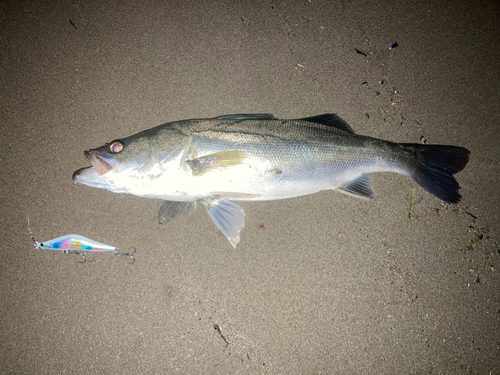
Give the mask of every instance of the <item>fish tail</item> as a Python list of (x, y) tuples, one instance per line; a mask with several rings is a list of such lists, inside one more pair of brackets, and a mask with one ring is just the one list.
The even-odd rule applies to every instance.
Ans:
[(405, 144), (405, 146), (411, 149), (416, 155), (416, 162), (410, 169), (409, 177), (410, 177), (426, 190), (438, 198), (447, 203), (456, 203), (460, 201), (461, 196), (458, 191), (461, 188), (453, 175), (459, 172), (465, 167), (468, 162), (470, 152), (465, 148), (453, 146), (431, 145)]

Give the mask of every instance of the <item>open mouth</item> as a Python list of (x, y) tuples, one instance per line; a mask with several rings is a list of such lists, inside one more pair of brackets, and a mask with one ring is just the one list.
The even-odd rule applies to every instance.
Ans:
[(107, 162), (103, 160), (104, 159), (92, 153), (89, 151), (85, 151), (84, 153), (88, 160), (92, 163), (92, 167), (89, 168), (94, 168), (99, 175), (102, 175), (111, 171), (113, 167)]
[(73, 174), (73, 179), (76, 183), (79, 176), (103, 175), (107, 173), (113, 169), (113, 166), (102, 158), (94, 154), (89, 151), (85, 151), (84, 154), (89, 161), (93, 164), (89, 167), (85, 167), (78, 170)]

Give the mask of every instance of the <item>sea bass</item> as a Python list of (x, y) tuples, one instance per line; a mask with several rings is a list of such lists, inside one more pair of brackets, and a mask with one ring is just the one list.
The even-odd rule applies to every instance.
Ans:
[(73, 174), (73, 180), (78, 183), (115, 192), (165, 200), (160, 210), (158, 218), (159, 223), (166, 223), (179, 214), (193, 211), (197, 203), (201, 203), (220, 230), (234, 247), (238, 244), (246, 212), (232, 201), (262, 201), (296, 197), (330, 189), (360, 198), (371, 199), (374, 195), (369, 174), (376, 172), (395, 172), (410, 177), (430, 193), (448, 204), (460, 201), (459, 186), (453, 175), (461, 171), (468, 162), (469, 152), (466, 148), (452, 146), (396, 143), (355, 134), (351, 127), (337, 115), (329, 114), (291, 120), (279, 120), (268, 114), (238, 114), (206, 119), (194, 119), (167, 123), (126, 138), (116, 140), (84, 153), (93, 166), (80, 169)]

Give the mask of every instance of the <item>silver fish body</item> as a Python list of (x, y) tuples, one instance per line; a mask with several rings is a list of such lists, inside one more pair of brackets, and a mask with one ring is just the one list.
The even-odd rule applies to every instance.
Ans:
[(374, 196), (369, 174), (376, 172), (396, 172), (412, 178), (427, 190), (445, 202), (454, 203), (460, 200), (459, 186), (453, 176), (467, 165), (469, 152), (462, 147), (400, 144), (355, 134), (343, 120), (332, 114), (293, 120), (279, 120), (270, 115), (231, 115), (208, 119), (186, 120), (164, 124), (84, 153), (93, 165), (76, 171), (73, 176), (75, 182), (112, 191), (166, 200), (159, 213), (159, 222), (166, 222), (180, 213), (191, 211), (197, 202), (202, 203), (216, 224), (234, 247), (239, 242), (240, 232), (244, 225), (244, 211), (231, 201), (245, 200), (250, 201), (275, 200), (310, 194), (333, 188), (346, 194), (368, 199)]

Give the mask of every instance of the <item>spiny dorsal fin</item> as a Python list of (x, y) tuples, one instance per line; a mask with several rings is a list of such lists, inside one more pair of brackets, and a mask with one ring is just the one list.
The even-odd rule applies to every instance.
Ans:
[(278, 120), (271, 114), (232, 114), (230, 115), (226, 115), (215, 117), (215, 119), (230, 120)]
[(356, 134), (353, 130), (345, 121), (335, 114), (321, 114), (323, 115), (314, 116), (300, 119), (300, 120), (317, 123), (322, 125), (331, 126), (349, 133)]

